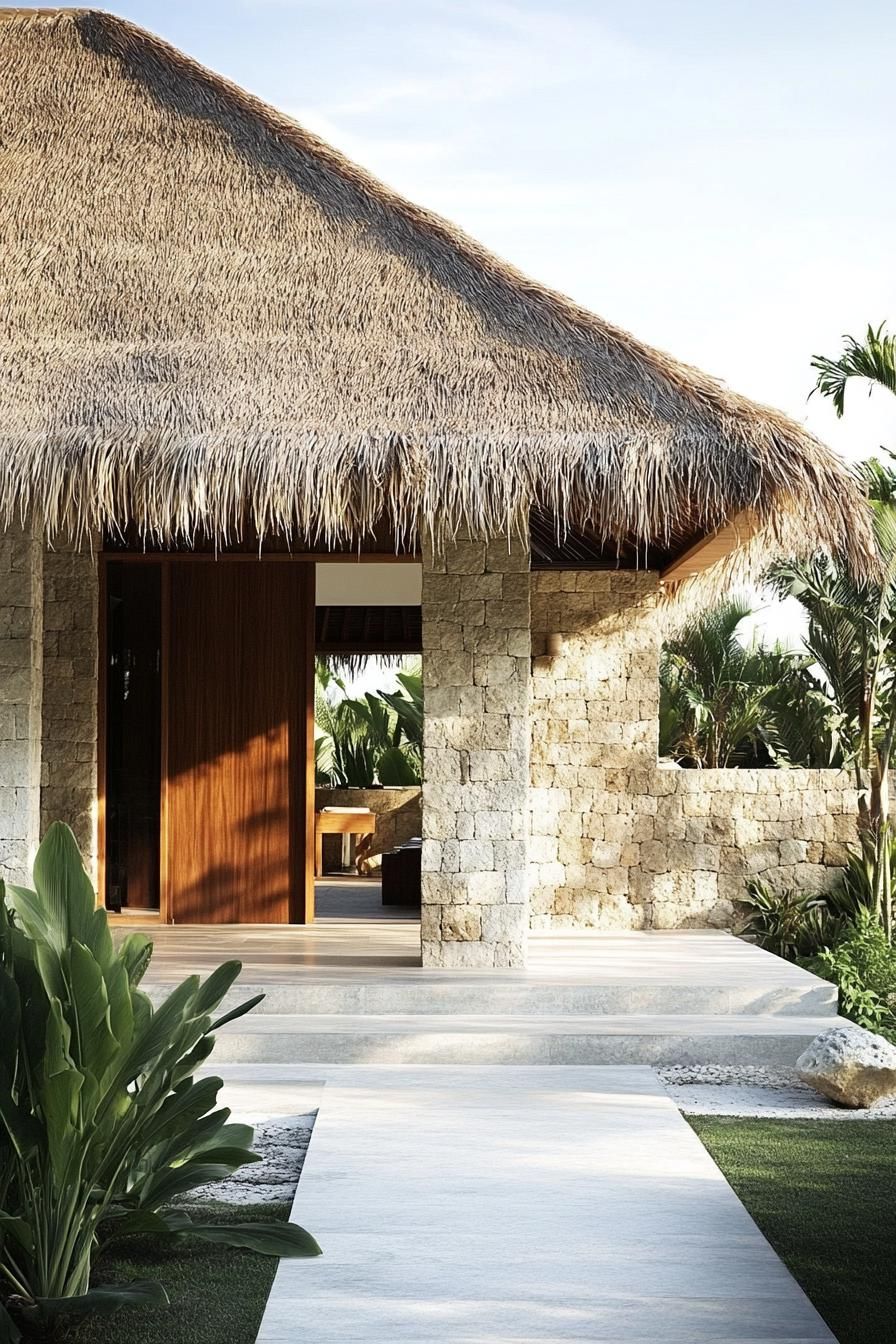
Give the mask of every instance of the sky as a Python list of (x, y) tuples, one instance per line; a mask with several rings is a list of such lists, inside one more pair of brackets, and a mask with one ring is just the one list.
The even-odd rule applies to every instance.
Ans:
[(843, 335), (896, 317), (896, 182), (891, 92), (896, 55), (896, 5), (882, 0), (737, 0), (552, 0), (116, 0), (114, 8), (287, 112), (401, 192), (452, 220), (516, 265), (641, 338), (719, 377), (740, 392), (785, 410), (851, 459), (896, 443), (896, 399), (854, 388), (842, 423), (812, 390), (811, 355), (837, 353)]

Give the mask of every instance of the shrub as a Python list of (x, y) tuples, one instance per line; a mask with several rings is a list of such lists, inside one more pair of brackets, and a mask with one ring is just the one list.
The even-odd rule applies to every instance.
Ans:
[(824, 949), (806, 962), (807, 968), (838, 986), (840, 1011), (847, 1017), (864, 1027), (892, 1037), (896, 1031), (896, 949), (890, 944), (880, 923), (869, 909), (860, 909), (849, 928), (832, 947)]
[(101, 1240), (141, 1233), (229, 1242), (278, 1256), (320, 1254), (311, 1235), (291, 1224), (204, 1225), (169, 1204), (195, 1186), (225, 1177), (252, 1160), (250, 1127), (229, 1123), (229, 1110), (215, 1107), (221, 1079), (192, 1077), (212, 1052), (215, 1028), (252, 1008), (261, 995), (214, 1019), (217, 1008), (240, 972), (239, 962), (225, 963), (202, 983), (195, 975), (178, 986), (156, 1010), (138, 987), (151, 955), (151, 943), (141, 933), (131, 933), (116, 950), (70, 829), (55, 822), (40, 847), (34, 866), (34, 890), (0, 884), (0, 1292), (0, 1340), (16, 1340), (20, 1325), (42, 1327), (59, 1312), (110, 1309), (126, 1303), (159, 1303), (167, 1300), (161, 1284), (145, 1282), (118, 1288), (90, 1288), (91, 1265)]
[(739, 936), (770, 952), (792, 961), (811, 956), (837, 941), (848, 925), (848, 918), (852, 911), (851, 902), (838, 891), (823, 895), (803, 892), (793, 888), (773, 890), (757, 878), (747, 882), (745, 894), (740, 903), (743, 908), (743, 916), (737, 930)]

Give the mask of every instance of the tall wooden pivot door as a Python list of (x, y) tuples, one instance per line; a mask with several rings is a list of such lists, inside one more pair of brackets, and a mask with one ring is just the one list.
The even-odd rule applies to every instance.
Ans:
[(308, 781), (309, 737), (308, 688), (312, 669), (314, 606), (313, 565), (243, 561), (171, 560), (169, 570), (164, 784), (162, 806), (163, 876), (168, 918), (177, 923), (278, 923), (304, 919), (310, 854)]

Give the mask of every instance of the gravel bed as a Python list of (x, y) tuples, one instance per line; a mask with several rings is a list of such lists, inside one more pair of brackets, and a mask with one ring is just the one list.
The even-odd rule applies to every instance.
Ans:
[(211, 1201), (227, 1203), (231, 1205), (292, 1202), (309, 1144), (316, 1115), (315, 1111), (304, 1115), (271, 1120), (256, 1125), (252, 1150), (261, 1156), (262, 1161), (246, 1164), (226, 1179), (194, 1189), (180, 1202), (191, 1205)]
[(800, 1081), (792, 1071), (751, 1066), (674, 1066), (657, 1069), (658, 1074), (667, 1091), (683, 1113), (698, 1115), (722, 1115), (765, 1118), (859, 1120), (896, 1119), (896, 1098), (880, 1102), (870, 1109), (856, 1110), (841, 1107), (825, 1098)]

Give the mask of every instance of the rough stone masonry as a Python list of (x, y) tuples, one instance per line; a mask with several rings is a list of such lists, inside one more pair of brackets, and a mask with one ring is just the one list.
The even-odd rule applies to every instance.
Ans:
[(529, 773), (528, 687), (530, 670), (530, 622), (528, 552), (520, 542), (459, 540), (437, 555), (424, 555), (422, 608), (425, 713), (424, 722), (422, 949), (423, 965), (449, 967), (515, 967), (524, 965), (528, 926), (527, 811)]
[[(846, 842), (854, 838), (857, 797), (851, 776), (840, 770), (684, 770), (657, 762), (660, 628), (657, 608), (658, 576), (654, 573), (567, 571), (532, 573), (532, 628), (530, 845), (531, 921), (535, 929), (553, 925), (627, 928), (730, 927), (747, 876), (759, 875), (773, 884), (823, 890), (844, 862)], [(544, 656), (549, 635), (561, 636), (560, 656)]]
[(45, 549), (40, 536), (19, 527), (0, 534), (0, 871), (13, 880), (30, 883), (32, 859), (43, 830), (55, 818), (66, 820), (74, 829), (90, 869), (95, 865), (95, 827), (97, 727), (97, 556), (71, 548)]

